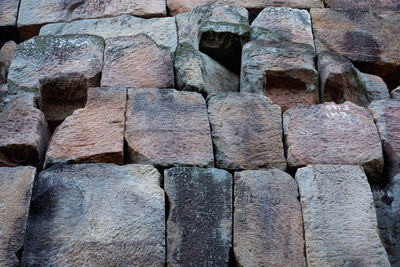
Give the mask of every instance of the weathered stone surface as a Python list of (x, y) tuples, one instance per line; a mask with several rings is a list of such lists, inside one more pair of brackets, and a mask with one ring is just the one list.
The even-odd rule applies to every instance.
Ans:
[(112, 87), (160, 88), (174, 87), (174, 74), (172, 56), (168, 48), (163, 46), (158, 45), (151, 38), (144, 34), (140, 34), (133, 36), (125, 36), (106, 39), (106, 44), (104, 60), (104, 65), (101, 82), (101, 86)]
[(389, 11), (376, 11), (365, 9), (311, 9), (314, 36), (317, 52), (325, 50), (331, 50), (336, 53), (345, 56), (355, 62), (361, 71), (381, 76), (385, 81), (390, 89), (392, 89), (400, 84), (400, 46), (394, 44), (400, 43), (400, 28), (392, 25), (400, 25), (400, 17), (397, 12)]
[(279, 106), (272, 104), (268, 98), (262, 95), (246, 93), (225, 93), (211, 96), (208, 101), (208, 110), (211, 127), (217, 167), (225, 169), (234, 170), (253, 169), (274, 167), (285, 170), (286, 168), (282, 139), (282, 124), (281, 111)]
[(379, 131), (383, 146), (384, 157), (385, 161), (385, 172), (389, 177), (393, 177), (400, 173), (400, 101), (393, 100), (385, 100), (375, 101), (370, 104), (369, 108), (372, 113)]
[(123, 154), (124, 132), (126, 97), (126, 89), (118, 88), (90, 88), (88, 91), (88, 101), (84, 109), (75, 110), (73, 114), (65, 119), (63, 123), (57, 128), (52, 137), (46, 156), (45, 166), (61, 163), (99, 163), (97, 162), (124, 164)]
[(261, 40), (284, 41), (288, 41), (308, 44), (314, 47), (314, 43), (311, 26), (311, 20), (310, 15), (307, 10), (294, 9), (285, 7), (266, 7), (256, 18), (251, 25), (251, 40)]
[(36, 169), (32, 167), (18, 167), (14, 168), (0, 167), (0, 204), (0, 220), (2, 224), (0, 238), (0, 261), (3, 266), (19, 266), (19, 260), (17, 257), (19, 250), (23, 247), (26, 225), (29, 209), (33, 182), (36, 174)]
[(361, 74), (353, 65), (350, 60), (340, 55), (328, 51), (324, 51), (318, 54), (318, 70), (320, 74), (321, 86), (321, 101), (326, 102), (333, 101), (340, 104), (349, 101), (362, 106), (367, 106), (370, 100), (367, 93), (366, 86), (362, 79)]
[(125, 136), (127, 144), (127, 149), (130, 162), (152, 164), (158, 167), (166, 167), (180, 165), (190, 165), (202, 167), (212, 167), (214, 163), (210, 126), (208, 120), (206, 103), (204, 99), (200, 94), (192, 92), (181, 92), (171, 89), (129, 89), (126, 115)]
[(315, 55), (314, 49), (311, 45), (297, 43), (285, 42), (270, 42), (262, 40), (257, 40), (246, 43), (243, 48), (242, 61), (242, 67), (240, 83), (240, 92), (262, 93), (269, 97), (274, 103), (280, 105), (283, 111), (297, 105), (309, 105), (319, 103), (319, 95), (318, 90), (319, 76), (316, 70), (314, 61)]
[(18, 11), (19, 0), (0, 0), (0, 11), (1, 9), (0, 16), (0, 47), (6, 42), (10, 40), (16, 40), (17, 38), (17, 29), (16, 27)]
[(377, 216), (379, 233), (382, 243), (385, 248), (392, 266), (398, 266), (400, 263), (400, 174), (393, 178), (393, 180), (384, 188), (373, 188), (373, 192)]
[(156, 44), (170, 48), (171, 52), (175, 51), (177, 44), (177, 33), (175, 19), (170, 17), (166, 18), (158, 18), (144, 19), (129, 15), (122, 15), (117, 17), (94, 19), (77, 20), (69, 23), (56, 23), (44, 25), (40, 31), (40, 35), (47, 35), (84, 34), (91, 34), (100, 36), (104, 38), (112, 38), (122, 36), (131, 36), (143, 33), (150, 37)]
[(0, 84), (5, 83), (7, 82), (7, 78), (9, 67), (13, 58), (16, 48), (16, 43), (13, 41), (9, 41), (1, 48), (0, 53)]
[(304, 222), (307, 262), (307, 266), (390, 266), (386, 253), (381, 243), (377, 230), (377, 222), (372, 193), (366, 177), (361, 167), (357, 166), (331, 165), (312, 165), (298, 170), (296, 174), (296, 180), (299, 186), (300, 197)]
[(311, 164), (328, 164), (361, 165), (363, 166), (367, 175), (372, 182), (379, 182), (383, 167), (383, 157), (382, 148), (378, 132), (371, 115), (366, 109), (349, 102), (339, 105), (332, 102), (328, 102), (321, 105), (305, 106), (294, 107), (283, 114), (283, 121), (285, 140), (285, 144), (287, 148), (287, 159), (289, 167), (302, 167)]
[(159, 186), (160, 174), (152, 166), (136, 165), (119, 166), (112, 164), (84, 164), (80, 165), (57, 165), (40, 173), (35, 181), (21, 266), (163, 266), (165, 259), (165, 237), (164, 192)]
[(390, 95), (392, 99), (399, 100), (400, 100), (400, 86), (391, 91)]
[(174, 15), (192, 10), (194, 7), (199, 6), (210, 3), (217, 3), (223, 5), (231, 5), (240, 6), (244, 7), (248, 9), (252, 9), (260, 10), (268, 6), (284, 6), (296, 8), (305, 8), (320, 7), (324, 7), (322, 0), (278, 0), (280, 1), (272, 0), (199, 0), (167, 0), (168, 8), (170, 14)]
[(230, 6), (223, 6), (216, 4), (210, 4), (194, 8), (190, 13), (180, 14), (176, 18), (178, 33), (178, 42), (192, 44), (195, 48), (208, 55), (232, 71), (239, 73), (240, 69), (240, 55), (243, 44), (248, 41), (250, 34), (250, 28), (248, 18), (248, 12), (244, 7)]
[(273, 169), (264, 171), (244, 171), (235, 173), (234, 200), (234, 239), (233, 243), (236, 262), (241, 266), (305, 266), (304, 250), (303, 227), (301, 208), (300, 204), (297, 198), (298, 194), (297, 184), (291, 176), (280, 170)]
[(36, 109), (34, 103), (34, 97), (32, 93), (22, 93), (14, 95), (6, 92), (0, 92), (0, 166), (7, 166), (11, 167), (21, 165), (29, 165), (38, 166), (42, 163), (47, 143), (47, 124), (43, 114), (40, 110)]
[(81, 19), (108, 17), (113, 17), (124, 14), (128, 14), (141, 17), (166, 16), (166, 6), (164, 0), (149, 0), (145, 1), (139, 0), (125, 0), (115, 1), (111, 0), (99, 1), (95, 0), (79, 1), (54, 0), (50, 2), (45, 0), (21, 0), (18, 19), (18, 28), (20, 35), (24, 40), (38, 34), (41, 26), (45, 24), (57, 22), (66, 22)]
[(170, 204), (170, 209), (167, 224), (167, 264), (170, 266), (228, 266), (229, 254), (231, 245), (232, 217), (232, 176), (224, 170), (181, 167), (169, 169), (164, 172), (165, 188)]
[(72, 114), (73, 110), (83, 107), (86, 102), (86, 88), (99, 86), (103, 60), (104, 40), (100, 37), (89, 35), (66, 35), (64, 36), (38, 36), (19, 44), (9, 70), (8, 81), (8, 86), (10, 91), (29, 91), (41, 96), (40, 101), (41, 108), (52, 129), (57, 125), (66, 117)]
[(395, 9), (400, 10), (400, 3), (396, 0), (360, 0), (356, 1), (350, 0), (324, 0), (326, 7), (335, 8), (362, 8), (383, 9)]
[(369, 101), (381, 100), (390, 98), (389, 91), (385, 83), (382, 78), (378, 76), (365, 73), (360, 73), (360, 76), (364, 84), (367, 95)]
[(228, 70), (217, 62), (212, 59), (211, 58), (195, 49), (192, 45), (185, 43), (179, 45), (176, 52), (174, 63), (177, 85), (180, 90), (196, 91), (205, 94), (233, 91), (239, 91), (239, 80), (238, 76)]

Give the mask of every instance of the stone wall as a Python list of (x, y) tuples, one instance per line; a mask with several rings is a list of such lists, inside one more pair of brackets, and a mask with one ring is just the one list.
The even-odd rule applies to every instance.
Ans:
[(0, 266), (347, 266), (400, 266), (400, 27), (400, 2), (396, 0), (379, 1), (315, 0), (146, 0), (97, 1), (93, 0), (0, 0), (0, 223)]

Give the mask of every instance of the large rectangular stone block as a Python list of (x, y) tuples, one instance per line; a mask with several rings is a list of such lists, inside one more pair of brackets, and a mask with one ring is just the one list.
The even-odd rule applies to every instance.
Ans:
[(88, 93), (88, 101), (84, 109), (75, 110), (73, 114), (66, 118), (62, 124), (57, 128), (52, 136), (46, 156), (45, 166), (62, 163), (111, 163), (124, 164), (123, 152), (124, 148), (124, 136), (125, 114), (127, 92), (125, 88), (89, 88)]
[(381, 243), (377, 230), (377, 222), (372, 193), (366, 177), (362, 168), (358, 166), (332, 165), (311, 165), (298, 170), (295, 177), (299, 187), (304, 223), (307, 263), (308, 267), (331, 266), (390, 267), (386, 252)]
[(112, 17), (124, 14), (128, 14), (141, 17), (157, 17), (166, 15), (166, 9), (165, 0), (118, 0), (120, 1), (106, 0), (99, 1), (97, 0), (73, 1), (65, 0), (21, 0), (18, 19), (18, 30), (21, 37), (25, 40), (30, 38), (38, 34), (41, 26), (45, 24), (59, 22), (67, 22), (82, 19), (108, 17)]
[(21, 92), (18, 94), (12, 94), (6, 91), (0, 93), (0, 166), (12, 167), (22, 165), (30, 165), (40, 167), (43, 162), (47, 144), (48, 134), (47, 124), (44, 115), (40, 110), (36, 108), (34, 94)]
[(142, 165), (131, 165), (119, 166), (112, 164), (83, 164), (79, 165), (56, 165), (40, 173), (36, 179), (33, 191), (30, 211), (22, 260), (22, 266), (164, 266), (165, 258), (165, 210), (164, 192), (160, 187), (160, 175), (156, 169), (150, 166)]
[(232, 177), (228, 172), (218, 169), (209, 169), (182, 167), (176, 167), (165, 171), (164, 174), (165, 189), (170, 203), (170, 209), (167, 224), (167, 262), (168, 266), (228, 266), (229, 257), (229, 253), (231, 245), (232, 229)]
[(234, 255), (239, 266), (296, 266), (300, 267), (305, 265), (304, 249), (303, 226), (302, 216), (300, 203), (298, 199), (298, 190), (297, 185), (293, 178), (288, 174), (280, 170), (274, 169), (262, 171), (244, 171), (235, 173), (234, 198)]
[(2, 266), (18, 267), (20, 264), (18, 257), (24, 244), (25, 233), (31, 198), (32, 188), (36, 173), (36, 169), (32, 167), (18, 167), (12, 168), (4, 167), (0, 167), (0, 222), (1, 226), (0, 239), (0, 261)]
[[(400, 84), (400, 46), (395, 44), (400, 43), (400, 28), (392, 25), (400, 25), (400, 17), (397, 11), (385, 11), (370, 9), (356, 9), (352, 8), (346, 9), (325, 8), (325, 9), (316, 8), (311, 10), (314, 37), (317, 52), (328, 50), (346, 57), (355, 62), (361, 71), (381, 76), (387, 82), (389, 89), (393, 89)], [(353, 1), (355, 4), (361, 1)]]
[(282, 124), (281, 111), (279, 106), (272, 104), (270, 100), (266, 97), (261, 95), (248, 93), (227, 93), (223, 94), (212, 95), (208, 100), (208, 110), (212, 133), (213, 142), (215, 149), (216, 163), (217, 167), (232, 170), (254, 169), (274, 167), (281, 169), (286, 169), (286, 159), (285, 161), (282, 139)]
[(127, 145), (128, 156), (130, 162), (152, 164), (158, 167), (180, 166), (191, 165), (189, 166), (212, 167), (214, 164), (214, 160), (211, 136), (206, 104), (204, 99), (199, 93), (191, 92), (178, 91), (171, 89), (128, 89), (128, 99), (126, 115), (125, 137)]
[(327, 164), (360, 165), (364, 167), (365, 171), (371, 182), (377, 183), (381, 182), (383, 166), (383, 153), (378, 131), (371, 115), (366, 109), (358, 106), (350, 102), (338, 105), (332, 102), (328, 102), (320, 105), (294, 107), (283, 114), (283, 122), (288, 165), (293, 168), (303, 167), (310, 164)]

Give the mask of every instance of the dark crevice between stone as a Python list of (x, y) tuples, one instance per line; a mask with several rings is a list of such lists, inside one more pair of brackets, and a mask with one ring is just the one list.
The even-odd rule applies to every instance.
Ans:
[(354, 66), (362, 72), (375, 75), (380, 77), (383, 79), (387, 86), (389, 90), (390, 91), (394, 89), (399, 86), (400, 86), (400, 65), (385, 63), (380, 64), (375, 62), (355, 62), (353, 61)]
[(8, 26), (4, 27), (1, 27), (0, 30), (0, 48), (2, 48), (4, 44), (8, 41), (12, 40), (17, 43), (21, 42), (20, 41), (17, 31), (17, 30), (16, 26)]
[(168, 256), (167, 237), (167, 223), (169, 218), (170, 210), (170, 201), (168, 196), (165, 190), (165, 183), (164, 172), (162, 172), (161, 174), (160, 172), (162, 179), (160, 180), (162, 180), (161, 184), (163, 189), (164, 189), (165, 205), (165, 257), (164, 266), (166, 267), (167, 265)]
[(234, 191), (235, 187), (234, 171), (227, 171), (231, 174), (232, 180), (232, 199), (231, 197), (232, 205), (232, 223), (231, 228), (232, 226), (231, 233), (231, 245), (229, 253), (229, 259), (228, 266), (231, 267), (237, 267), (239, 266), (236, 260), (234, 253), (234, 219), (235, 205), (234, 207), (235, 199), (235, 195)]
[(249, 25), (251, 25), (253, 21), (257, 18), (259, 14), (262, 10), (263, 9), (246, 9), (248, 10), (249, 20)]
[(22, 257), (23, 252), (24, 248), (22, 245), (15, 253), (15, 255), (17, 258), (19, 262), (20, 263), (21, 263)]
[[(213, 152), (214, 164), (214, 168), (217, 168), (217, 161), (216, 146), (214, 142), (214, 140), (212, 134), (213, 129), (212, 128), (212, 124), (211, 124), (208, 112), (208, 100), (210, 99), (211, 95), (210, 95), (205, 98), (206, 100), (207, 113), (207, 117), (209, 124), (210, 128), (210, 132), (212, 144)], [(231, 175), (233, 175), (232, 172)]]

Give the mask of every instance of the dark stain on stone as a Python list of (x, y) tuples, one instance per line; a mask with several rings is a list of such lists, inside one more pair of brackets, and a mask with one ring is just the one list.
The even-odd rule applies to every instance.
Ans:
[(362, 31), (348, 31), (344, 36), (343, 40), (343, 44), (342, 46), (345, 52), (357, 55), (369, 57), (368, 58), (369, 61), (381, 61), (379, 56), (382, 52), (380, 44), (376, 41), (372, 35), (366, 32)]

